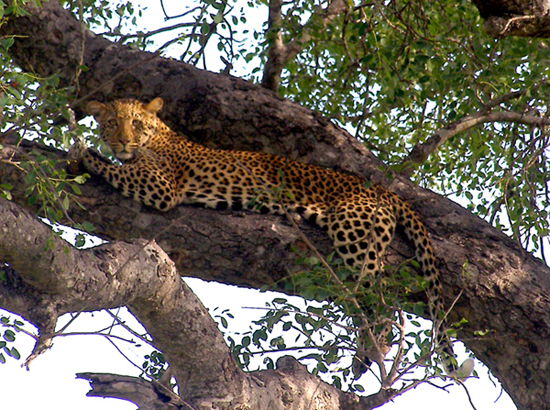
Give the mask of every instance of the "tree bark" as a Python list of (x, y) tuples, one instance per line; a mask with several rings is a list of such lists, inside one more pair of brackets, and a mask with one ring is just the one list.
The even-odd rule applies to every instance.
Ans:
[(40, 327), (40, 338), (35, 349), (43, 349), (43, 341), (54, 337), (53, 326), (58, 316), (67, 312), (90, 311), (125, 305), (146, 328), (153, 339), (153, 344), (165, 355), (178, 382), (179, 398), (155, 383), (146, 383), (135, 378), (88, 374), (79, 376), (92, 380), (93, 394), (130, 400), (146, 409), (192, 408), (197, 409), (234, 409), (247, 407), (254, 409), (368, 409), (373, 407), (375, 397), (358, 399), (320, 381), (292, 358), (280, 359), (276, 370), (253, 373), (244, 373), (238, 369), (216, 325), (205, 308), (193, 293), (181, 280), (173, 262), (156, 243), (140, 240), (132, 242), (117, 241), (88, 250), (71, 249), (59, 238), (51, 235), (51, 230), (27, 211), (12, 202), (0, 198), (0, 223), (5, 237), (10, 240), (0, 242), (0, 260), (10, 265), (5, 270), (7, 278), (0, 286), (0, 306), (25, 317)]
[(550, 37), (550, 4), (545, 0), (472, 0), (478, 9), (482, 18), (485, 20), (484, 25), (486, 32), (490, 35), (497, 38), (508, 36), (535, 37)]
[[(80, 48), (82, 33), (76, 20), (56, 2), (47, 2), (41, 10), (32, 9), (29, 16), (14, 19), (0, 28), (1, 35), (26, 35), (17, 38), (11, 50), (13, 58), (22, 68), (46, 76), (58, 71), (66, 84), (73, 82), (77, 59), (73, 56), (81, 51), (83, 62), (89, 70), (79, 76), (79, 91), (73, 106), (80, 111), (88, 99), (135, 97), (146, 100), (160, 95), (167, 103), (163, 115), (167, 122), (194, 140), (213, 147), (264, 151), (359, 175), (370, 181), (381, 182), (408, 200), (421, 217), (431, 234), (445, 288), (444, 297), (449, 307), (458, 293), (463, 292), (450, 316), (452, 321), (464, 317), (468, 322), (459, 333), (459, 337), (494, 373), (520, 409), (533, 409), (550, 402), (548, 359), (550, 355), (550, 270), (539, 260), (527, 254), (507, 237), (454, 203), (399, 178), (388, 180), (380, 169), (380, 162), (343, 130), (304, 108), (279, 98), (273, 93), (239, 79), (200, 71), (184, 64), (110, 43), (85, 31), (84, 49)], [(125, 199), (101, 181), (94, 179), (84, 187), (85, 212), (72, 206), (69, 215), (76, 221), (93, 221), (99, 235), (112, 239), (154, 238), (171, 257), (182, 274), (250, 286), (271, 285), (294, 267), (295, 256), (289, 250), (291, 244), (300, 243), (300, 237), (279, 217), (218, 212), (184, 207), (162, 214)], [(229, 391), (248, 389), (255, 383), (270, 387), (272, 383), (285, 383), (286, 369), (297, 376), (292, 380), (293, 391), (308, 392), (308, 383), (318, 384), (319, 380), (300, 371), (301, 367), (282, 363), (283, 370), (254, 375), (238, 376)], [(14, 201), (24, 204), (26, 199), (20, 188), (22, 175), (5, 163), (0, 175), (0, 182), (12, 182)], [(366, 402), (330, 391), (330, 397), (339, 399), (328, 408), (368, 408)], [(154, 323), (141, 318), (154, 339), (166, 339), (168, 345), (181, 334), (168, 336), (167, 329), (150, 328)], [(3, 307), (19, 312), (34, 322), (23, 291), (20, 307), (0, 298)], [(17, 148), (8, 141), (1, 152), (5, 161), (26, 148)], [(326, 237), (306, 226), (315, 243), (330, 249)], [(16, 269), (22, 283), (34, 290), (37, 285)], [(201, 397), (203, 386), (194, 383), (191, 397)], [(396, 259), (407, 245), (397, 239)], [(170, 363), (179, 368), (181, 358), (170, 356)], [(484, 337), (474, 337), (474, 331), (489, 331)], [(3, 234), (0, 243), (10, 242), (13, 237)], [(154, 319), (166, 324), (170, 317), (159, 316)], [(273, 379), (263, 380), (264, 374), (274, 374)], [(58, 282), (77, 280), (70, 276)], [(186, 379), (195, 375), (187, 374), (178, 377)], [(44, 298), (53, 297), (49, 289)], [(87, 298), (84, 293), (74, 298)]]

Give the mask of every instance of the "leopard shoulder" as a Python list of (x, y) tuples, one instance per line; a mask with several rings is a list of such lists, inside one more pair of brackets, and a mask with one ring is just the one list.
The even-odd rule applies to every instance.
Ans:
[[(363, 275), (375, 276), (380, 270), (381, 260), (399, 224), (415, 247), (415, 255), (425, 279), (429, 284), (427, 292), (432, 315), (444, 310), (441, 294), (442, 287), (431, 244), (424, 226), (410, 207), (395, 194), (379, 186), (368, 186), (361, 178), (263, 153), (216, 150), (193, 143), (170, 129), (157, 115), (164, 103), (159, 97), (146, 104), (130, 99), (116, 100), (105, 104), (95, 101), (88, 103), (87, 110), (99, 123), (101, 137), (122, 164), (112, 164), (87, 149), (81, 159), (88, 170), (103, 177), (126, 196), (162, 211), (167, 211), (181, 204), (197, 204), (216, 209), (247, 209), (264, 213), (283, 214), (283, 209), (297, 213), (326, 230), (333, 241), (335, 249), (346, 265), (361, 270)], [(450, 343), (441, 330), (440, 341), (453, 356)]]

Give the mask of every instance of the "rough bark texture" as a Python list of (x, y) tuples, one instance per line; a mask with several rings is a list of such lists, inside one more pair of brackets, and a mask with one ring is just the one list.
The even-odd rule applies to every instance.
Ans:
[(79, 373), (76, 377), (90, 381), (92, 390), (86, 395), (92, 397), (109, 397), (125, 399), (138, 405), (140, 409), (157, 410), (173, 410), (181, 408), (182, 401), (164, 386), (158, 383), (150, 383), (143, 379), (134, 377), (109, 374), (85, 373)]
[(472, 0), (478, 9), (481, 16), (485, 21), (484, 25), (487, 33), (494, 37), (516, 36), (529, 37), (550, 37), (550, 3), (545, 0)]
[[(78, 111), (92, 95), (94, 99), (132, 97), (146, 100), (159, 95), (167, 102), (163, 116), (174, 128), (209, 146), (265, 151), (357, 174), (369, 180), (387, 182), (378, 168), (381, 164), (348, 134), (305, 108), (280, 99), (274, 94), (239, 79), (204, 72), (180, 63), (113, 44), (86, 32), (82, 58), (89, 70), (79, 77), (79, 93), (74, 105)], [(550, 270), (540, 261), (524, 253), (513, 241), (454, 203), (396, 178), (388, 186), (411, 202), (430, 231), (445, 285), (444, 297), (449, 305), (459, 291), (463, 292), (450, 319), (466, 318), (468, 322), (459, 336), (496, 375), (520, 409), (540, 408), (541, 403), (550, 403), (548, 360), (550, 353)], [(98, 234), (111, 239), (156, 238), (159, 244), (174, 260), (180, 273), (255, 287), (272, 284), (294, 266), (290, 245), (301, 241), (280, 217), (221, 213), (184, 207), (162, 214), (124, 199), (100, 181), (92, 180), (84, 189), (85, 212), (71, 207), (70, 216), (76, 221), (92, 221)], [(247, 392), (251, 395), (273, 393), (283, 408), (368, 408), (373, 404), (339, 393), (303, 372), (300, 366), (282, 363), (278, 371), (247, 375), (234, 371), (230, 360), (220, 360), (217, 366), (227, 366), (220, 371), (231, 375), (217, 393), (198, 381), (205, 377), (198, 368), (189, 373), (183, 365), (194, 358), (174, 354), (168, 359), (178, 370), (177, 379), (192, 383), (188, 393), (195, 405), (215, 401), (220, 408), (238, 408), (238, 403), (224, 401), (219, 392)], [(12, 48), (13, 58), (23, 68), (45, 76), (59, 71), (64, 82), (70, 84), (73, 79), (81, 41), (79, 24), (55, 2), (47, 2), (42, 10), (33, 10), (29, 16), (16, 19), (0, 28), (1, 35), (19, 35)], [(45, 269), (37, 279), (24, 268), (12, 265), (16, 272), (10, 282), (0, 285), (0, 306), (20, 314), (52, 331), (50, 318), (70, 309), (91, 309), (86, 285), (60, 304), (55, 298), (70, 283), (105, 283), (105, 275), (90, 276), (81, 269), (65, 270), (60, 274)], [(113, 283), (106, 285), (115, 294), (102, 301), (102, 308), (126, 303), (166, 353), (176, 344), (179, 352), (186, 351), (196, 329), (191, 324), (180, 322), (167, 310), (158, 315), (141, 306), (134, 294), (118, 297)], [(15, 202), (26, 204), (21, 187), (22, 175), (5, 163), (0, 171), (0, 181), (13, 183)], [(315, 391), (321, 385), (328, 401), (312, 407), (303, 406), (300, 394)], [(5, 242), (10, 243), (12, 236), (4, 233), (0, 239), (0, 259), (11, 264)], [(2, 160), (25, 150), (5, 141)], [(308, 232), (326, 249), (330, 248), (322, 234), (311, 228)], [(284, 403), (284, 391), (296, 392), (297, 401), (291, 405)], [(166, 325), (173, 319), (182, 333), (173, 333)], [(18, 208), (8, 212), (7, 220), (16, 219), (22, 211)], [(487, 337), (473, 337), (474, 330), (489, 330)], [(176, 301), (188, 292), (182, 291), (169, 297)], [(227, 355), (227, 349), (220, 347), (216, 357)], [(106, 251), (105, 258), (124, 255)], [(142, 301), (146, 305), (152, 303), (146, 296)], [(398, 249), (407, 247), (397, 240)], [(162, 255), (163, 265), (171, 265)], [(141, 277), (136, 283), (147, 284)], [(145, 262), (154, 256), (143, 257)]]
[(0, 287), (0, 306), (25, 317), (40, 327), (41, 339), (35, 349), (43, 350), (42, 341), (50, 340), (56, 318), (66, 312), (92, 311), (110, 307), (125, 305), (148, 330), (155, 346), (164, 353), (178, 382), (181, 399), (169, 394), (157, 384), (149, 384), (134, 378), (99, 375), (80, 375), (94, 382), (91, 395), (99, 394), (131, 400), (143, 409), (193, 408), (198, 409), (317, 409), (370, 409), (376, 402), (346, 394), (320, 381), (292, 358), (279, 360), (277, 370), (245, 374), (237, 368), (219, 331), (207, 311), (188, 287), (181, 281), (175, 266), (163, 250), (155, 243), (142, 240), (132, 242), (114, 242), (90, 250), (80, 251), (68, 247), (64, 241), (51, 235), (50, 229), (17, 204), (0, 199), (0, 224), (4, 237), (10, 240), (0, 242), (0, 260), (9, 264), (9, 268), (4, 267), (7, 279)]

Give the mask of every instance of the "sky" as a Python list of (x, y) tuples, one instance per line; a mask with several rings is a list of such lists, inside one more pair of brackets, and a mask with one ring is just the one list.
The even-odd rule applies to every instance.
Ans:
[[(133, 410), (138, 408), (131, 403), (115, 399), (92, 398), (84, 397), (90, 387), (87, 381), (75, 379), (75, 374), (81, 372), (102, 372), (138, 376), (139, 370), (118, 353), (110, 343), (100, 336), (75, 336), (55, 338), (53, 348), (32, 361), (29, 372), (19, 366), (23, 363), (9, 358), (7, 363), (0, 366), (0, 400), (3, 408), (11, 408), (53, 410), (91, 410), (99, 407), (103, 410)], [(236, 319), (229, 322), (234, 331), (246, 331), (251, 320), (259, 317), (261, 311), (249, 308), (253, 307), (264, 308), (266, 300), (272, 300), (276, 293), (263, 293), (253, 290), (227, 286), (215, 283), (206, 283), (197, 279), (188, 279), (187, 281), (204, 304), (212, 309), (220, 305), (220, 301), (224, 302), (222, 307), (229, 307)], [(429, 385), (423, 385), (382, 407), (387, 410), (440, 410), (442, 406), (447, 410), (462, 410), (470, 408), (467, 396), (463, 388), (457, 385), (449, 387), (448, 392)], [(501, 388), (493, 385), (478, 362), (476, 367), (482, 379), (468, 379), (465, 383), (477, 409), (490, 410), (510, 410), (515, 408), (507, 395), (501, 393)], [(67, 332), (88, 332), (108, 326), (113, 320), (104, 313), (98, 312), (86, 315), (67, 328)], [(151, 349), (143, 348), (136, 351), (135, 347), (121, 345), (125, 355), (139, 366), (143, 361), (143, 354), (149, 353)], [(24, 335), (18, 334), (17, 347), (24, 358), (32, 351), (33, 339)], [(132, 320), (129, 314), (123, 314), (130, 324)], [(300, 303), (300, 298), (294, 298), (293, 303)], [(29, 386), (32, 386), (32, 394), (28, 394)], [(61, 324), (67, 323), (65, 317)]]
[[(34, 408), (64, 410), (90, 410), (100, 408), (104, 410), (132, 410), (137, 408), (134, 404), (115, 399), (91, 398), (85, 396), (89, 389), (88, 381), (75, 379), (75, 372), (103, 372), (137, 376), (141, 373), (138, 368), (143, 361), (143, 355), (149, 353), (151, 349), (146, 347), (137, 349), (130, 344), (122, 348), (127, 360), (103, 337), (74, 335), (55, 339), (53, 347), (32, 362), (29, 371), (21, 368), (22, 362), (32, 350), (34, 340), (25, 335), (18, 333), (16, 345), (23, 359), (16, 361), (10, 358), (6, 364), (0, 364), (0, 407), (27, 409)], [(199, 280), (189, 279), (188, 283), (208, 308), (230, 308), (235, 319), (229, 323), (233, 331), (246, 331), (251, 320), (260, 316), (261, 312), (251, 307), (265, 307), (265, 300), (271, 300), (275, 296), (254, 290), (231, 287), (214, 283), (206, 283)], [(425, 384), (384, 406), (388, 410), (408, 409), (438, 410), (442, 407), (448, 410), (471, 409), (463, 387), (454, 385), (444, 390)], [(475, 367), (481, 378), (470, 378), (465, 383), (477, 409), (490, 410), (514, 410), (515, 406), (504, 392), (487, 377), (487, 370), (478, 362)], [(67, 329), (68, 332), (88, 332), (104, 328), (113, 321), (104, 311), (91, 314), (85, 314)], [(133, 1), (135, 6), (149, 4), (146, 14), (148, 23), (138, 20), (138, 26), (144, 24), (144, 29), (154, 29), (164, 24), (158, 2)], [(259, 23), (266, 20), (266, 10), (258, 10), (257, 16), (249, 19), (250, 24), (256, 24), (255, 30), (261, 30)], [(165, 6), (169, 14), (181, 13), (176, 6), (178, 1), (165, 1)], [(209, 61), (208, 68), (216, 72), (225, 66), (219, 60)], [(235, 67), (234, 75), (245, 75), (247, 70), (242, 67)], [(60, 320), (61, 324), (69, 320), (65, 317)], [(131, 322), (133, 318), (126, 314), (127, 320)]]

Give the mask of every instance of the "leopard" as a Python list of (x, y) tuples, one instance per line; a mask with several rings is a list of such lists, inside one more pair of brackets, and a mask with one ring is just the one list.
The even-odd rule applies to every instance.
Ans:
[[(109, 102), (89, 101), (85, 110), (97, 120), (101, 139), (109, 147), (120, 164), (114, 163), (81, 142), (71, 149), (74, 157), (91, 173), (102, 177), (125, 196), (147, 206), (166, 212), (182, 204), (197, 205), (219, 210), (246, 210), (268, 214), (295, 213), (327, 232), (333, 243), (334, 249), (346, 266), (359, 270), (364, 277), (374, 277), (380, 272), (381, 260), (399, 225), (414, 247), (416, 260), (428, 285), (426, 291), (432, 316), (445, 310), (441, 296), (442, 284), (432, 246), (426, 228), (407, 202), (381, 185), (371, 184), (356, 176), (262, 152), (213, 149), (196, 143), (177, 133), (161, 120), (157, 115), (165, 103), (158, 97), (146, 103), (133, 99), (120, 99)], [(448, 375), (469, 373), (470, 361), (458, 368), (450, 340), (445, 334), (442, 323), (437, 342), (445, 353)], [(359, 359), (370, 363), (369, 358)]]

